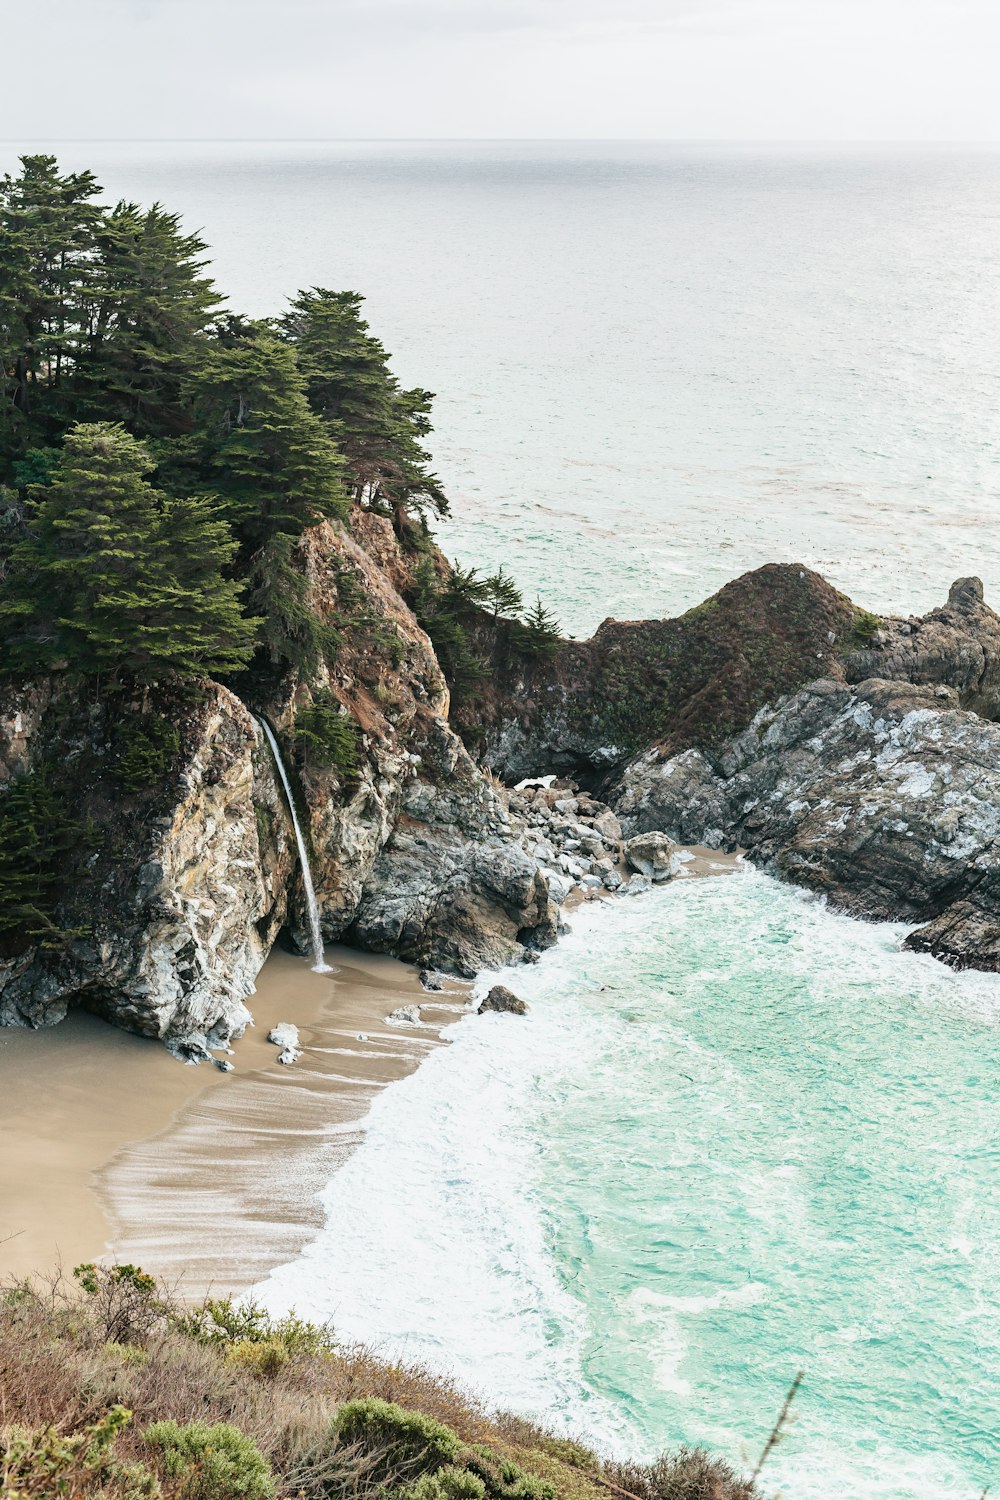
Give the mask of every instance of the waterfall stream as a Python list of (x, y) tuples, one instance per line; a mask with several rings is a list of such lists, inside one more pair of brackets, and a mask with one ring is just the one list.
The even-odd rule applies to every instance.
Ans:
[(329, 973), (334, 971), (325, 961), (319, 911), (306, 844), (297, 813), (291, 786), (277, 740), (268, 723), (262, 717), (259, 721), (270, 746), (285, 794), (294, 829), (300, 862), (307, 907), (312, 949), (313, 970), (318, 973)]

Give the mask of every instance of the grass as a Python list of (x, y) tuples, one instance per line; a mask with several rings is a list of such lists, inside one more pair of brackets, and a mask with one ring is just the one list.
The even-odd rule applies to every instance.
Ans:
[(70, 1280), (11, 1283), (0, 1289), (0, 1496), (9, 1500), (263, 1500), (609, 1500), (757, 1500), (757, 1487), (702, 1450), (682, 1450), (651, 1465), (605, 1463), (590, 1449), (513, 1414), (492, 1413), (449, 1381), (416, 1366), (387, 1362), (368, 1349), (342, 1345), (331, 1330), (293, 1317), (271, 1319), (260, 1307), (218, 1298), (187, 1309), (137, 1267), (86, 1265)]

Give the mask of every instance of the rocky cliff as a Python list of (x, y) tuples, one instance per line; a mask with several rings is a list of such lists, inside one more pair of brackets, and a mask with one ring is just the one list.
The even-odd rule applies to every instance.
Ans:
[[(469, 975), (484, 964), (502, 964), (553, 942), (558, 918), (539, 863), (526, 853), (503, 796), (477, 766), (447, 722), (448, 690), (432, 648), (400, 594), (409, 566), (387, 521), (359, 514), (354, 532), (332, 522), (306, 533), (299, 556), (316, 602), (336, 622), (342, 638), (333, 664), (310, 689), (291, 679), (242, 681), (233, 689), (208, 681), (180, 691), (150, 690), (140, 700), (111, 687), (82, 703), (58, 676), (11, 689), (0, 720), (0, 784), (10, 789), (38, 786), (55, 799), (61, 828), (72, 828), (74, 848), (35, 882), (43, 896), (0, 934), (0, 1024), (49, 1025), (79, 1003), (195, 1057), (237, 1035), (250, 1018), (245, 1004), (260, 966), (282, 927), (301, 940), (305, 913), (289, 816), (257, 716), (267, 716), (285, 749), (310, 845), (324, 933)], [(303, 708), (322, 696), (349, 727), (356, 751), (343, 766), (328, 766), (301, 751), (296, 731)]]
[[(712, 846), (743, 845), (753, 860), (857, 913), (921, 924), (908, 941), (955, 963), (1000, 968), (1000, 726), (1000, 627), (976, 580), (959, 580), (944, 607), (916, 620), (881, 620), (859, 609), (808, 569), (776, 565), (744, 576), (677, 621), (605, 623), (590, 642), (564, 642), (544, 660), (505, 666), (454, 719), (508, 783), (525, 775), (571, 774), (607, 801), (561, 789), (514, 794), (475, 761), (449, 720), (449, 691), (433, 647), (411, 610), (414, 562), (385, 519), (357, 512), (351, 527), (329, 522), (305, 534), (298, 556), (315, 604), (337, 628), (341, 643), (317, 682), (262, 676), (135, 692), (112, 684), (83, 702), (59, 675), (10, 688), (0, 716), (0, 785), (9, 829), (25, 830), (24, 902), (0, 924), (0, 1024), (49, 1025), (78, 1003), (198, 1058), (245, 1026), (256, 973), (280, 933), (304, 946), (303, 892), (287, 806), (258, 720), (264, 716), (279, 736), (308, 840), (324, 935), (463, 974), (532, 955), (556, 939), (559, 905), (575, 886), (593, 892), (620, 886), (620, 836), (653, 831)], [(305, 727), (319, 704), (336, 730), (334, 756), (317, 755)], [(493, 624), (478, 627), (488, 650)]]

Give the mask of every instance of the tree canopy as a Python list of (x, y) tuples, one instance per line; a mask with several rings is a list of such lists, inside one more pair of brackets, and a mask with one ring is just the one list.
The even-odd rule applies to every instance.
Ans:
[(0, 179), (0, 644), (5, 664), (28, 670), (64, 665), (79, 673), (155, 674), (234, 670), (254, 655), (315, 674), (337, 633), (314, 613), (300, 540), (307, 529), (361, 505), (391, 515), (402, 539), (409, 535), (408, 515), (445, 514), (448, 505), (426, 450), (431, 395), (398, 384), (383, 346), (367, 329), (358, 293), (316, 289), (298, 294), (283, 317), (255, 322), (227, 310), (207, 271), (206, 244), (161, 205), (105, 204), (93, 173), (63, 172), (52, 155), (22, 156), (20, 173)]

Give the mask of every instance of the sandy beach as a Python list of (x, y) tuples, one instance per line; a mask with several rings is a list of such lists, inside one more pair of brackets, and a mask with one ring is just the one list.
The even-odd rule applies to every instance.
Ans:
[[(316, 1195), (359, 1139), (360, 1125), (377, 1090), (413, 1071), (441, 1039), (440, 1030), (466, 1012), (470, 986), (454, 979), (440, 996), (424, 991), (413, 968), (392, 959), (332, 944), (326, 951), (334, 973), (317, 975), (302, 957), (275, 949), (261, 972), (251, 1006), (257, 1023), (234, 1048), (233, 1074), (178, 1063), (160, 1044), (131, 1035), (79, 1011), (54, 1028), (38, 1031), (0, 1029), (0, 1180), (5, 1185), (0, 1221), (0, 1275), (29, 1274), (104, 1256), (136, 1263), (176, 1284), (186, 1295), (243, 1290), (298, 1252), (323, 1222)], [(732, 874), (741, 856), (691, 846), (678, 878)], [(266, 1033), (282, 1020), (298, 1025), (304, 1055), (294, 1067), (281, 1066)], [(414, 1003), (422, 1008), (419, 1026), (386, 1022), (391, 1012)]]
[[(326, 956), (336, 972), (317, 976), (301, 957), (275, 950), (262, 971), (251, 1004), (257, 1024), (234, 1048), (235, 1073), (226, 1075), (210, 1065), (184, 1066), (158, 1044), (120, 1031), (92, 1016), (75, 1012), (57, 1027), (41, 1031), (0, 1030), (0, 1179), (5, 1183), (0, 1228), (0, 1275), (20, 1275), (107, 1255), (140, 1263), (196, 1295), (208, 1286), (227, 1291), (247, 1287), (271, 1265), (295, 1253), (322, 1220), (313, 1196), (357, 1137), (357, 1126), (377, 1089), (411, 1071), (439, 1040), (439, 1029), (464, 1008), (467, 989), (456, 981), (438, 1001), (420, 987), (415, 970), (393, 960), (332, 945)], [(281, 1020), (297, 1024), (305, 1054), (294, 1067), (279, 1066), (266, 1032)], [(423, 1006), (421, 1026), (385, 1024), (391, 1011), (416, 1002)]]

